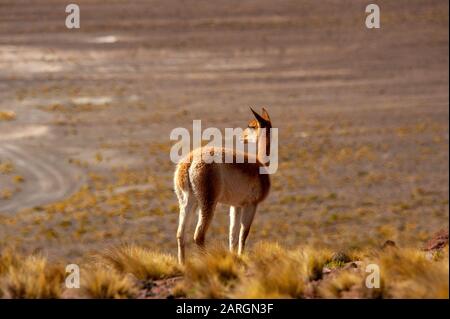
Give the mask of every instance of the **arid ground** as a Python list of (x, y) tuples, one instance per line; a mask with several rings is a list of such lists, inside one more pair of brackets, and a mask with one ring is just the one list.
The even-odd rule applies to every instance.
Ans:
[[(178, 207), (171, 180), (175, 165), (169, 158), (171, 130), (177, 127), (192, 128), (192, 120), (201, 119), (203, 127), (245, 127), (251, 118), (248, 106), (268, 109), (275, 127), (279, 128), (279, 170), (272, 177), (272, 193), (259, 208), (249, 239), (249, 248), (262, 240), (276, 242), (289, 249), (303, 244), (318, 249), (371, 249), (390, 239), (403, 248), (420, 248), (431, 235), (449, 224), (449, 64), (448, 1), (376, 1), (381, 9), (381, 29), (365, 28), (365, 1), (260, 1), (161, 1), (77, 0), (81, 10), (81, 29), (65, 28), (65, 2), (56, 0), (24, 1), (0, 0), (0, 246), (25, 254), (38, 253), (49, 259), (65, 262), (82, 262), (88, 255), (122, 243), (132, 243), (175, 255)], [(208, 235), (208, 242), (226, 243), (228, 231), (228, 207), (219, 207)], [(196, 249), (191, 244), (188, 253)]]

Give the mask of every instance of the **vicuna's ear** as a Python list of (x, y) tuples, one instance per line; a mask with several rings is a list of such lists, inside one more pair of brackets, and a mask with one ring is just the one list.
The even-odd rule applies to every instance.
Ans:
[(256, 112), (250, 107), (250, 109), (259, 123), (265, 123), (266, 121), (265, 119)]
[(262, 110), (262, 117), (267, 121), (271, 122), (269, 115), (266, 109), (263, 107)]

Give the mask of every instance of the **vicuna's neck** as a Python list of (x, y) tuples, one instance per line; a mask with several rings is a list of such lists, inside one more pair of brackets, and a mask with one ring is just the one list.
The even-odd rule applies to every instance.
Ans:
[(258, 139), (257, 150), (257, 158), (259, 162), (265, 164), (263, 165), (268, 166), (270, 163), (269, 158), (270, 160), (270, 148), (271, 132), (270, 127), (262, 129)]

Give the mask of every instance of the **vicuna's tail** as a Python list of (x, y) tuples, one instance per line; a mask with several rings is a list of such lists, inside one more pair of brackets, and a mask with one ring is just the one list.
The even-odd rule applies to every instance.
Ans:
[(189, 169), (191, 164), (191, 160), (190, 157), (180, 162), (177, 165), (176, 170), (174, 176), (174, 188), (179, 200), (181, 201), (184, 200), (184, 194), (185, 194), (189, 193), (191, 188), (190, 184), (189, 175)]

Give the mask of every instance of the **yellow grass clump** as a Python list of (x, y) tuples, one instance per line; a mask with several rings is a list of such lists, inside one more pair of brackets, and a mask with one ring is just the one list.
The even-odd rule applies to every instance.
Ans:
[(128, 276), (125, 276), (114, 270), (107, 268), (94, 267), (85, 270), (81, 277), (81, 290), (80, 294), (83, 298), (106, 299), (124, 299), (135, 298), (139, 292), (135, 282)]
[(420, 298), (447, 299), (449, 295), (449, 285), (448, 248), (438, 253), (438, 257), (432, 258), (425, 252), (417, 249), (404, 248), (400, 249), (396, 248), (392, 248), (381, 251), (374, 251), (367, 253), (364, 259), (364, 265), (373, 264), (378, 266), (380, 271), (380, 288), (366, 288), (366, 279), (369, 274), (363, 266), (356, 270), (344, 270), (340, 271), (321, 283), (318, 290), (320, 297), (329, 298), (403, 298)]
[(343, 270), (324, 281), (319, 285), (318, 291), (318, 295), (323, 298), (337, 299), (342, 298), (346, 299), (351, 298), (359, 298), (363, 297), (360, 295), (361, 291), (364, 287), (364, 275), (360, 272), (356, 272), (345, 270)]
[(0, 121), (11, 121), (16, 119), (16, 113), (12, 111), (0, 111)]
[(331, 253), (327, 250), (313, 250), (309, 248), (304, 248), (292, 250), (286, 250), (277, 244), (269, 243), (260, 243), (247, 257), (249, 272), (252, 276), (236, 289), (236, 297), (243, 298), (303, 298), (308, 287), (309, 282), (322, 278), (322, 270), (325, 264), (331, 260)]
[(0, 160), (0, 174), (7, 174), (11, 173), (14, 169), (14, 167), (12, 163), (8, 161), (1, 162)]
[(124, 245), (111, 249), (107, 252), (99, 256), (99, 262), (110, 266), (120, 273), (126, 274), (130, 273), (140, 280), (151, 280), (162, 279), (181, 275), (181, 268), (177, 263), (176, 259), (171, 255), (166, 254), (144, 248), (134, 245)]
[(379, 262), (383, 287), (383, 297), (388, 298), (419, 298), (423, 299), (428, 298), (449, 298), (449, 270), (448, 247), (439, 253), (442, 255), (434, 260), (428, 256), (425, 252), (415, 249), (391, 249), (379, 255)]
[(4, 250), (0, 252), (0, 277), (4, 275), (11, 267), (17, 267), (19, 263), (18, 259), (18, 255), (14, 253), (11, 249), (4, 249)]
[(235, 286), (243, 277), (243, 266), (241, 261), (235, 254), (231, 253), (226, 249), (221, 247), (216, 247), (205, 252), (201, 252), (190, 257), (186, 264), (184, 274), (184, 290), (189, 297), (200, 298), (224, 298), (229, 295)]
[(29, 299), (42, 298), (44, 299), (59, 298), (62, 292), (63, 286), (64, 275), (62, 267), (49, 265), (47, 261), (44, 257), (34, 255), (23, 258), (19, 256), (10, 254), (12, 252), (4, 252), (0, 259), (0, 296), (8, 298), (25, 298)]
[(260, 244), (255, 249), (247, 258), (250, 273), (253, 275), (236, 289), (235, 296), (239, 298), (301, 298), (304, 292), (306, 284), (305, 272), (298, 253), (294, 253), (286, 251), (276, 244)]

